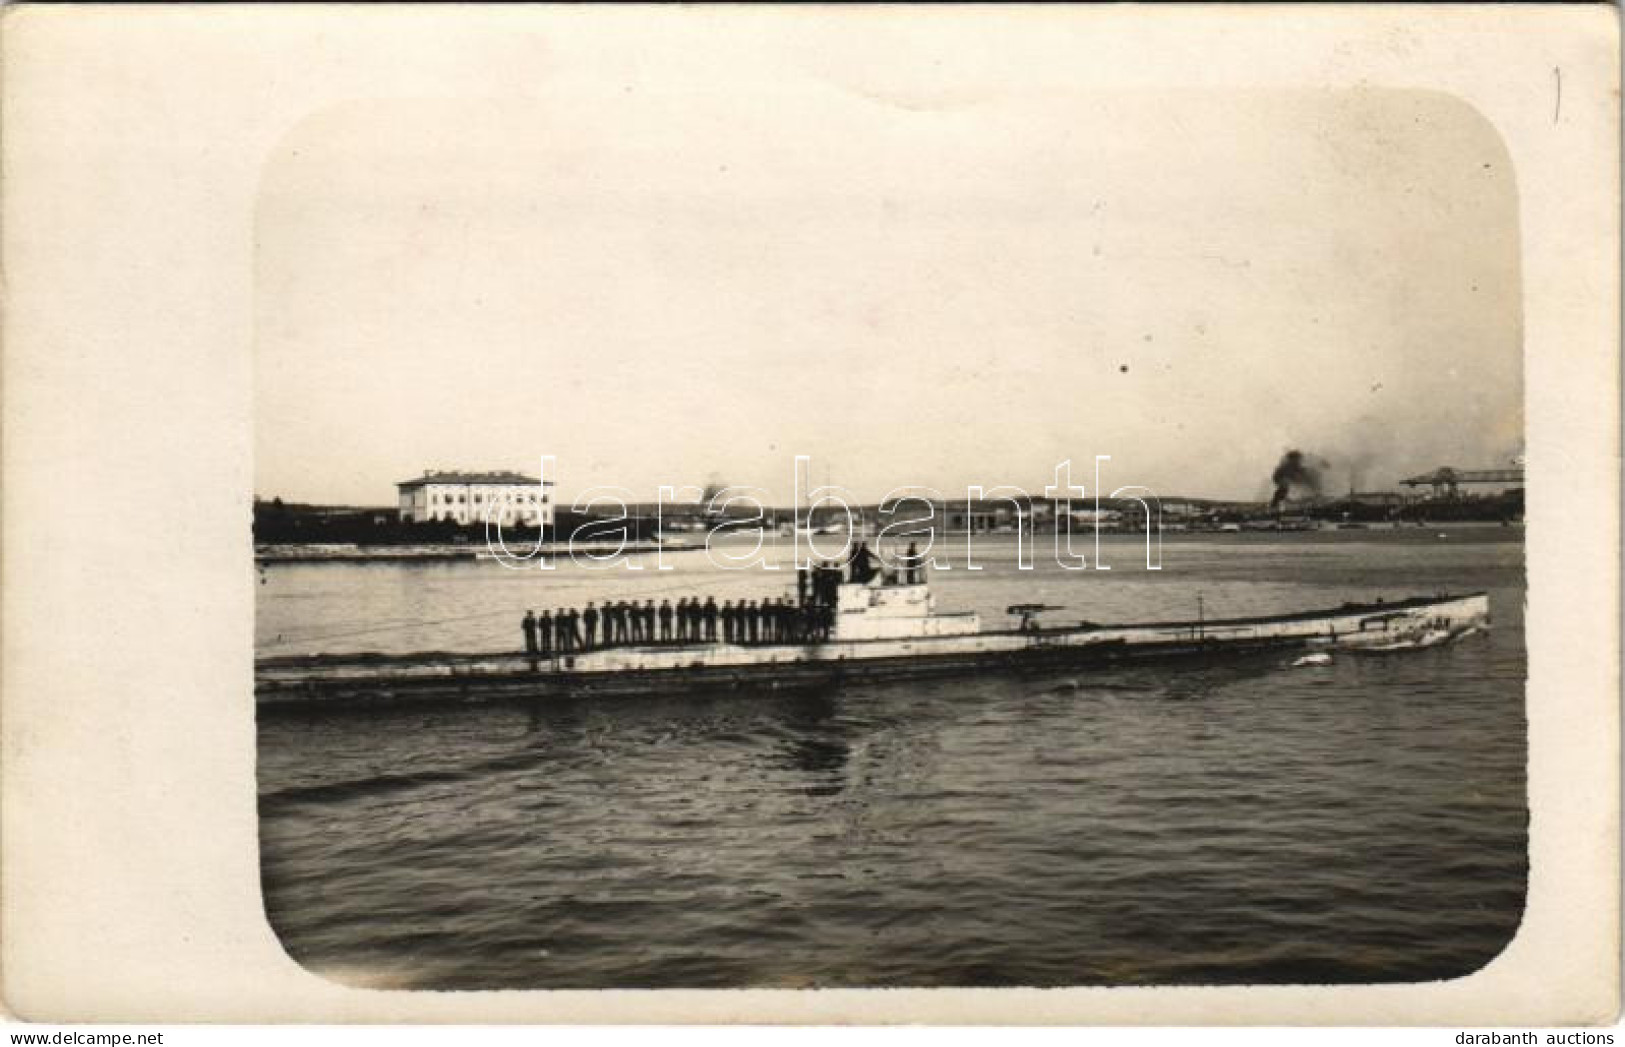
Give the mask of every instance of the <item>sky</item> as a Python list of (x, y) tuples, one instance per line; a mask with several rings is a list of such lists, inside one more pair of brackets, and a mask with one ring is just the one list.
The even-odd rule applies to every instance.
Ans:
[(905, 485), (962, 497), (967, 485), (1015, 485), (1039, 494), (1063, 459), (1092, 484), (1094, 456), (1109, 455), (1104, 486), (1144, 485), (1164, 496), (1267, 498), (1270, 471), (1289, 447), (1326, 460), (1329, 488), (1391, 489), (1400, 478), (1439, 467), (1498, 468), (1522, 450), (1522, 360), (1516, 181), (1497, 133), (1474, 110), (1444, 94), (1379, 89), (1098, 93), (1055, 84), (958, 91), (950, 77), (928, 85), (832, 78), (800, 66), (708, 71), (695, 61), (677, 73), (581, 67), (522, 97), (355, 100), (311, 115), (266, 162), (256, 217), (256, 495), (311, 503), (390, 505), (396, 483), (431, 469), (535, 469), (550, 454), (561, 494), (614, 484), (651, 500), (658, 486), (715, 482), (761, 487), (765, 501), (789, 502), (795, 455), (811, 455), (812, 474), (869, 501)]

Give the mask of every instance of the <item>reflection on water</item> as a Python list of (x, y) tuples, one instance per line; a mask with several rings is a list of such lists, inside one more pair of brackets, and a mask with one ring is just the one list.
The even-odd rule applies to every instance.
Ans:
[(783, 766), (795, 772), (808, 783), (804, 789), (808, 796), (824, 796), (836, 794), (845, 786), (844, 773), (851, 754), (850, 741), (851, 727), (839, 720), (837, 703), (830, 694), (805, 694), (786, 700), (783, 706), (783, 737), (773, 751), (774, 758)]
[[(262, 851), (267, 910), (287, 949), (305, 965), (350, 983), (444, 988), (1029, 985), (1421, 980), (1466, 974), (1509, 941), (1522, 912), (1526, 867), (1521, 546), (1472, 534), (1435, 546), (1407, 540), (1168, 543), (1163, 573), (1022, 574), (999, 569), (1001, 546), (989, 543), (981, 574), (939, 577), (942, 603), (994, 613), (1032, 591), (1096, 620), (1165, 617), (1202, 592), (1211, 613), (1271, 611), (1443, 588), (1490, 590), (1496, 629), (1453, 647), (1296, 670), (1268, 654), (1229, 662), (771, 693), (274, 715), (260, 722)], [(422, 566), (275, 569), (262, 592), (260, 636), (317, 638), (404, 616)], [(539, 601), (538, 581), (467, 563), (429, 569), (423, 615)], [(679, 580), (709, 592), (779, 582), (716, 575), (691, 562)], [(466, 618), (450, 647), (492, 646), (491, 623)], [(569, 577), (545, 583), (553, 595), (588, 583)]]

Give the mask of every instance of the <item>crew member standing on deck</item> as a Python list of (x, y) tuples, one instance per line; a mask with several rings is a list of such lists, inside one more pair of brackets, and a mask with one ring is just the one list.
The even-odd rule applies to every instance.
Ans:
[(532, 655), (537, 654), (537, 622), (533, 610), (527, 610), (522, 620), (522, 630), (524, 638), (526, 653)]
[(907, 584), (918, 584), (922, 581), (923, 565), (923, 557), (918, 553), (917, 544), (911, 541), (903, 558), (904, 577)]
[(872, 580), (876, 574), (875, 557), (868, 547), (866, 543), (860, 542), (855, 549), (851, 563), (851, 581), (860, 584), (866, 584)]
[(718, 608), (713, 597), (708, 596), (702, 608), (701, 612), (704, 624), (704, 635), (707, 642), (715, 642), (717, 638), (717, 630)]
[(582, 615), (582, 619), (585, 627), (585, 649), (591, 649), (595, 646), (596, 640), (595, 634), (600, 615), (590, 600)]
[(540, 653), (544, 656), (551, 656), (554, 640), (554, 624), (551, 612), (545, 608), (537, 623), (537, 636), (539, 643)]
[(655, 639), (656, 608), (652, 598), (647, 600), (641, 612), (644, 635), (645, 643), (653, 643)]
[(724, 642), (731, 645), (735, 642), (735, 623), (736, 619), (734, 607), (731, 600), (725, 600), (719, 610), (719, 615), (721, 619)]
[(798, 566), (796, 583), (797, 589), (797, 605), (804, 607), (807, 602), (809, 586), (809, 568), (805, 566)]
[(660, 626), (660, 641), (668, 644), (672, 639), (672, 626), (673, 610), (669, 599), (663, 599), (658, 610), (658, 614)]

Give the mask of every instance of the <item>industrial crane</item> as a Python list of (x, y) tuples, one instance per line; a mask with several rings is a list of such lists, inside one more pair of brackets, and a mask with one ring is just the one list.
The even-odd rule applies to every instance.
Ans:
[(1429, 473), (1422, 474), (1399, 481), (1402, 485), (1410, 487), (1431, 486), (1435, 497), (1446, 495), (1453, 498), (1458, 494), (1458, 484), (1486, 484), (1515, 485), (1524, 483), (1524, 471), (1521, 467), (1505, 469), (1475, 470), (1460, 470), (1446, 466)]

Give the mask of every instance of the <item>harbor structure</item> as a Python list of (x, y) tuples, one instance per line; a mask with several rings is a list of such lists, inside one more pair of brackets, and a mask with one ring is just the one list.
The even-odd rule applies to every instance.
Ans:
[(1442, 466), (1428, 473), (1424, 473), (1401, 480), (1401, 484), (1410, 488), (1431, 487), (1434, 499), (1459, 497), (1459, 485), (1474, 484), (1499, 486), (1504, 489), (1521, 488), (1525, 481), (1524, 469), (1520, 461), (1511, 468), (1464, 470), (1449, 466)]

